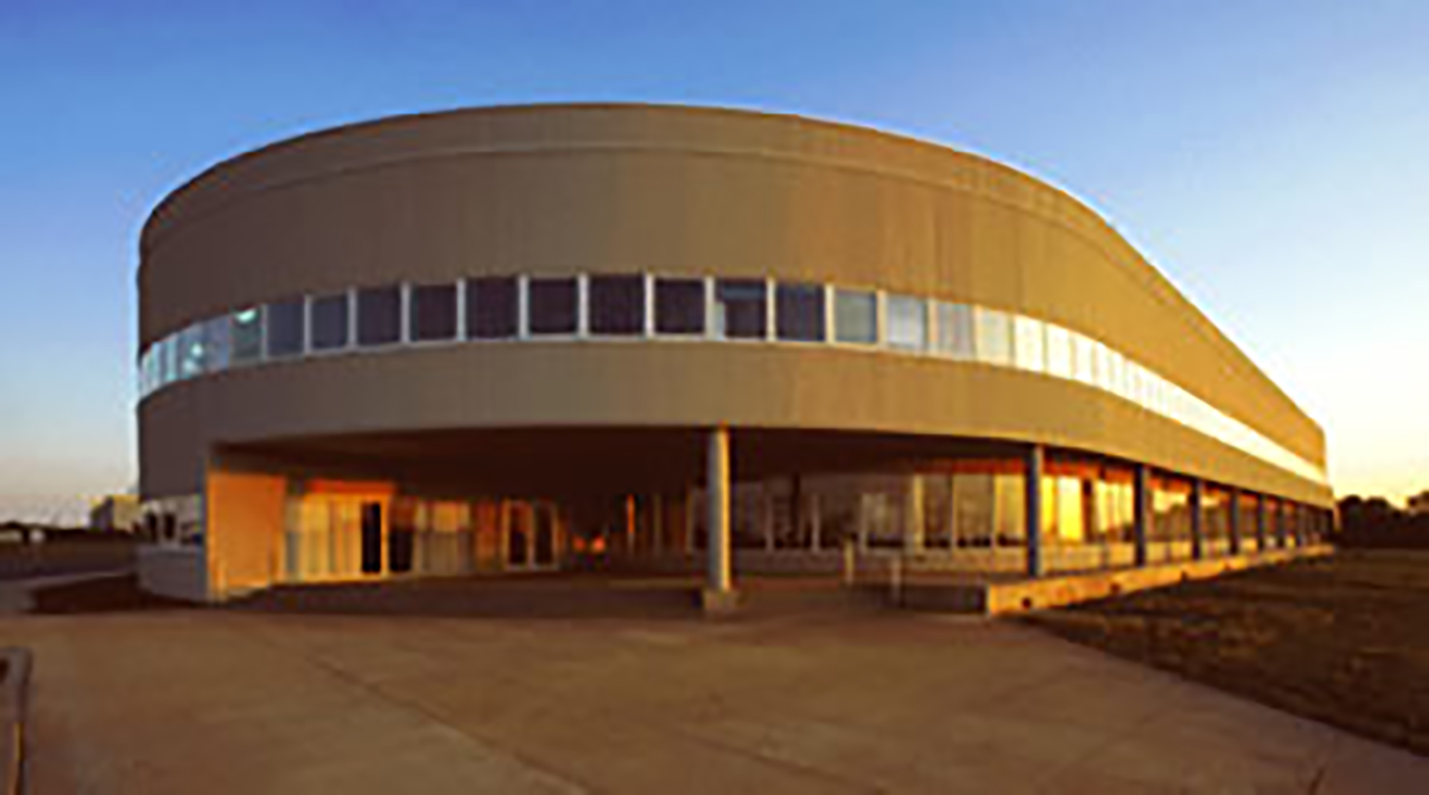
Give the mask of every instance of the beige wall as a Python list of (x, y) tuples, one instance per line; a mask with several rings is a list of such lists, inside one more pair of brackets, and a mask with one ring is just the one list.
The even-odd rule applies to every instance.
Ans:
[[(380, 122), (299, 139), (223, 164), (163, 203), (145, 230), (141, 273), (141, 340), (149, 342), (196, 320), (259, 302), (355, 285), (448, 280), (487, 273), (655, 272), (766, 276), (870, 286), (1004, 308), (1061, 323), (1124, 352), (1308, 460), (1324, 462), (1324, 434), (1281, 391), (1093, 212), (1049, 186), (984, 159), (876, 132), (788, 117), (677, 108), (577, 106), (474, 111)], [(146, 494), (193, 478), (208, 443), (349, 430), (554, 423), (665, 425), (742, 424), (980, 435), (1073, 445), (1324, 504), (1328, 491), (1079, 384), (968, 365), (828, 350), (706, 345), (529, 343), (345, 357), (225, 373), (167, 388), (147, 399), (139, 414)]]
[(206, 526), (210, 590), (214, 596), (270, 585), (278, 574), (281, 559), (286, 489), (286, 479), (278, 477), (210, 470), (207, 477)]

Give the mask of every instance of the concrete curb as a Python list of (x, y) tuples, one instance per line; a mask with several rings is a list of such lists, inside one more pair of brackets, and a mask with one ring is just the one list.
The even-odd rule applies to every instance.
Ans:
[(0, 681), (0, 728), (4, 734), (4, 747), (0, 749), (0, 795), (21, 795), (25, 790), (25, 729), (26, 725), (28, 690), (32, 660), (30, 650), (22, 648), (0, 648), (0, 659), (5, 665), (5, 672)]

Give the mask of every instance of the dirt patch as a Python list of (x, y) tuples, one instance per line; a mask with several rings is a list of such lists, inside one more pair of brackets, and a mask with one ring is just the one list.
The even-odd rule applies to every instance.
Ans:
[(1275, 707), (1429, 755), (1429, 552), (1356, 551), (1139, 593), (1026, 616), (1022, 619), (1070, 640), (1165, 669)]
[(40, 589), (32, 593), (34, 604), (30, 612), (40, 614), (65, 614), (154, 610), (191, 609), (193, 604), (151, 594), (140, 589), (136, 575), (132, 574), (98, 578)]

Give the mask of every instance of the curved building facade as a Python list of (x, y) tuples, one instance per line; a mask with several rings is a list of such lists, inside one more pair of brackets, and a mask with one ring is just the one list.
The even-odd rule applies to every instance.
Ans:
[(140, 484), (154, 545), (145, 552), (146, 586), (207, 599), (283, 583), (577, 567), (706, 570), (716, 592), (730, 587), (730, 571), (826, 570), (892, 556), (927, 570), (1056, 572), (1094, 570), (1307, 546), (1330, 526), (1323, 431), (1099, 216), (1063, 192), (988, 159), (866, 129), (788, 116), (667, 106), (571, 105), (481, 109), (383, 120), (295, 138), (219, 164), (163, 200), (142, 232), (140, 276)]

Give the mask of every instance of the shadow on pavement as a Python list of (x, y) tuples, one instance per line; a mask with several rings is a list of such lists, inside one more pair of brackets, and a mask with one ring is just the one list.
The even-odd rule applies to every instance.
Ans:
[(31, 614), (71, 614), (190, 609), (196, 607), (189, 603), (150, 594), (139, 587), (137, 575), (123, 574), (110, 577), (101, 577), (35, 589), (32, 593), (33, 604), (29, 610)]

